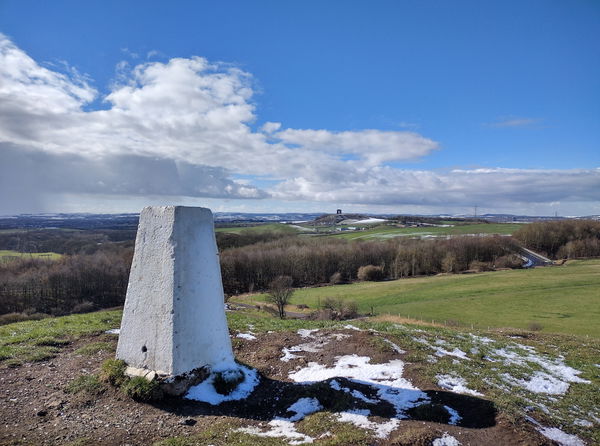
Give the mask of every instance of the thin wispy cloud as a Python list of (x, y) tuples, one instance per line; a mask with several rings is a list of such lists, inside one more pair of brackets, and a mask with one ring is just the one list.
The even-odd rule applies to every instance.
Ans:
[(507, 127), (530, 127), (541, 123), (543, 119), (536, 118), (514, 117), (504, 117), (506, 118), (501, 118), (493, 122), (485, 124), (486, 126), (493, 127), (500, 127), (498, 128)]
[(415, 130), (420, 126), (418, 124), (404, 121), (402, 121), (397, 124), (399, 128)]

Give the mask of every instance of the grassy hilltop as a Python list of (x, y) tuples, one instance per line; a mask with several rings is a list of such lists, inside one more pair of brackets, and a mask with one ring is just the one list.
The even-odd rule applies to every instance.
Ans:
[[(123, 444), (173, 446), (253, 444), (259, 446), (281, 446), (294, 443), (272, 427), (274, 416), (285, 416), (285, 408), (301, 397), (318, 399), (326, 407), (289, 426), (293, 435), (313, 439), (314, 444), (323, 446), (426, 445), (448, 433), (464, 444), (549, 444), (538, 431), (558, 428), (591, 444), (600, 441), (594, 421), (598, 417), (600, 376), (596, 364), (600, 363), (600, 345), (598, 339), (524, 332), (520, 330), (490, 331), (395, 323), (378, 319), (349, 322), (278, 320), (254, 309), (227, 313), (236, 358), (260, 371), (264, 377), (261, 386), (249, 401), (222, 407), (181, 400), (168, 400), (151, 404), (136, 403), (99, 379), (102, 361), (115, 355), (116, 336), (104, 332), (119, 326), (121, 311), (107, 311), (11, 324), (0, 327), (0, 360), (6, 403), (0, 410), (0, 415), (12, 422), (0, 437), (0, 444), (49, 444), (79, 446)], [(403, 360), (405, 376), (428, 394), (434, 403), (419, 411), (410, 411), (409, 418), (401, 421), (389, 439), (381, 439), (376, 428), (395, 423), (388, 415), (376, 416), (361, 427), (351, 424), (343, 413), (350, 400), (346, 393), (332, 394), (330, 381), (290, 384), (287, 377), (300, 367), (310, 367), (309, 361), (332, 364), (342, 354), (372, 358), (367, 369)], [(568, 387), (564, 392), (545, 394), (528, 388), (541, 375), (547, 382)], [(446, 417), (445, 403), (458, 409), (463, 419), (456, 425)], [(281, 356), (292, 347), (297, 357), (291, 362), (282, 362)], [(12, 432), (23, 439), (18, 443), (9, 439)], [(479, 407), (487, 412), (469, 412), (469, 407)]]

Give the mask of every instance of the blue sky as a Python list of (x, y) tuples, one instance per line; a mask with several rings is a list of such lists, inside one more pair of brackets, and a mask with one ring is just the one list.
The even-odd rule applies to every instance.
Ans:
[(0, 31), (3, 35), (0, 94), (1, 185), (0, 213), (36, 211), (134, 211), (146, 204), (178, 203), (209, 206), (216, 210), (267, 211), (326, 211), (337, 208), (369, 212), (468, 212), (476, 205), (485, 212), (508, 212), (534, 214), (600, 214), (600, 2), (594, 1), (420, 1), (239, 2), (65, 1), (49, 2), (0, 0)]

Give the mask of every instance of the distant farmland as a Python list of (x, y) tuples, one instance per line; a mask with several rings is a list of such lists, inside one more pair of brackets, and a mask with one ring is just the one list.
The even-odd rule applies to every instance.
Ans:
[(0, 250), (0, 261), (9, 261), (15, 258), (33, 258), (51, 260), (56, 260), (62, 257), (62, 255), (57, 253), (51, 252), (24, 253), (11, 250)]
[(430, 226), (401, 228), (387, 225), (382, 225), (361, 231), (357, 231), (337, 233), (333, 236), (348, 239), (381, 239), (406, 236), (411, 237), (441, 236), (454, 235), (479, 234), (492, 234), (509, 235), (521, 227), (523, 224), (511, 223), (492, 223), (488, 224), (475, 224), (459, 225), (448, 227)]

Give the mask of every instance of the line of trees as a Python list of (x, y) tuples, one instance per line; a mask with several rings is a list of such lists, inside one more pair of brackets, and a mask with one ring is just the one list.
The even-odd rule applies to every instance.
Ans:
[(554, 259), (600, 256), (600, 221), (588, 220), (558, 220), (560, 221), (537, 222), (522, 226), (512, 236), (528, 248)]
[(443, 240), (422, 240), (400, 239), (380, 241), (352, 241), (330, 238), (289, 238), (227, 250), (221, 252), (221, 266), (225, 293), (232, 294), (268, 289), (269, 284), (278, 276), (290, 276), (295, 287), (327, 283), (331, 281), (340, 282), (356, 280), (359, 268), (368, 265), (380, 267), (382, 278), (391, 279), (444, 272), (460, 272), (471, 268), (482, 269), (497, 267), (516, 267), (523, 263), (515, 254), (517, 247), (509, 237), (491, 237), (462, 237)]
[(117, 247), (110, 249), (104, 249), (89, 255), (83, 254), (67, 256), (54, 261), (26, 258), (0, 263), (0, 314), (11, 313), (40, 313), (56, 315), (88, 311), (120, 305), (124, 302), (132, 256), (132, 250)]

